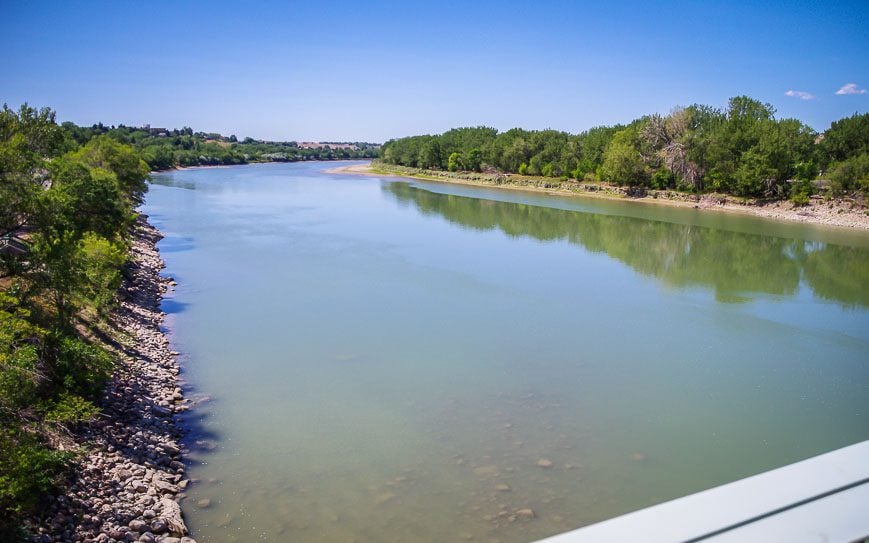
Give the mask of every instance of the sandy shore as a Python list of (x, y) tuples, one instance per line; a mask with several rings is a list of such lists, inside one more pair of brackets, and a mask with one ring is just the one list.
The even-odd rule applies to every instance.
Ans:
[(624, 200), (665, 205), (688, 207), (723, 212), (748, 214), (772, 219), (869, 230), (869, 212), (866, 207), (847, 199), (825, 201), (814, 197), (807, 206), (795, 207), (790, 201), (779, 201), (762, 204), (744, 203), (732, 197), (720, 195), (695, 195), (671, 191), (648, 191), (634, 192), (630, 189), (606, 184), (571, 181), (561, 182), (553, 179), (485, 174), (454, 174), (447, 172), (414, 170), (373, 165), (369, 163), (333, 168), (325, 171), (332, 174), (369, 175), (389, 176), (446, 183), (535, 192), (566, 196), (589, 197)]
[(121, 301), (111, 320), (115, 337), (122, 338), (116, 346), (118, 358), (115, 372), (107, 386), (100, 404), (101, 416), (72, 437), (84, 453), (75, 464), (72, 480), (65, 494), (54, 499), (30, 528), (37, 542), (72, 541), (108, 543), (130, 541), (174, 543), (194, 543), (182, 518), (179, 503), (188, 484), (181, 455), (181, 430), (176, 415), (189, 408), (178, 382), (179, 364), (161, 328), (164, 315), (159, 308), (163, 295), (175, 282), (159, 276), (164, 264), (155, 245), (162, 235), (141, 214), (136, 223), (126, 281), (120, 292)]

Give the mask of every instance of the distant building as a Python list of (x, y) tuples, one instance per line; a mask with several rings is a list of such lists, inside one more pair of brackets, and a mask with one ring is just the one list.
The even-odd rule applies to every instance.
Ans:
[(297, 145), (301, 149), (315, 149), (326, 148), (336, 150), (341, 150), (345, 149), (350, 150), (358, 150), (357, 145), (343, 143), (313, 142), (301, 142)]
[(168, 137), (168, 129), (156, 127), (152, 128), (148, 123), (142, 127), (152, 135), (155, 135), (159, 137)]

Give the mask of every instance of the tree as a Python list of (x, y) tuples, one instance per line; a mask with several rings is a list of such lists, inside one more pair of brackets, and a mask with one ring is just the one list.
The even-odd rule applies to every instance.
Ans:
[(89, 168), (74, 158), (62, 158), (53, 162), (51, 166), (53, 185), (51, 189), (43, 193), (43, 199), (52, 198), (56, 201), (50, 207), (50, 216), (43, 218), (44, 230), (50, 227), (56, 230), (82, 233), (93, 232), (111, 240), (122, 235), (129, 223), (127, 213), (115, 174), (100, 168)]
[[(665, 118), (656, 114), (649, 117), (642, 130), (641, 137), (647, 147), (661, 159), (665, 168), (677, 177), (683, 183), (695, 190), (702, 190), (702, 168), (690, 159), (688, 135), (692, 116), (691, 110), (678, 108)], [(660, 175), (656, 174), (656, 178), (663, 178), (666, 174)], [(657, 183), (663, 185), (666, 183)]]
[(481, 171), (482, 161), (482, 152), (478, 148), (474, 148), (468, 151), (463, 162), (467, 169), (477, 172)]
[(63, 131), (55, 124), (54, 112), (46, 108), (39, 110), (32, 108), (25, 104), (16, 112), (4, 104), (0, 114), (0, 236), (14, 233), (28, 224), (34, 215), (37, 198), (43, 189), (43, 185), (48, 182), (48, 173), (45, 160), (55, 156), (62, 151), (64, 140)]
[(437, 140), (432, 138), (421, 145), (417, 161), (418, 167), (422, 168), (439, 169), (441, 164), (441, 150), (440, 145)]
[(832, 163), (846, 160), (864, 153), (869, 153), (869, 113), (856, 114), (833, 122), (830, 127), (824, 133), (819, 146), (821, 167), (826, 167)]
[(829, 176), (834, 194), (841, 195), (858, 191), (862, 191), (864, 195), (869, 195), (869, 152), (865, 152), (861, 154), (835, 164), (829, 172)]
[(638, 149), (638, 137), (635, 129), (627, 128), (616, 133), (605, 151), (603, 162), (600, 169), (600, 175), (603, 180), (619, 184), (640, 185), (646, 181), (648, 175)]
[(146, 181), (149, 171), (147, 163), (130, 147), (105, 136), (99, 136), (94, 138), (73, 154), (74, 158), (93, 168), (100, 168), (114, 173), (122, 193), (133, 202), (138, 202), (147, 190)]
[(462, 169), (462, 162), (460, 154), (458, 152), (454, 152), (449, 155), (448, 161), (448, 171), (455, 172)]

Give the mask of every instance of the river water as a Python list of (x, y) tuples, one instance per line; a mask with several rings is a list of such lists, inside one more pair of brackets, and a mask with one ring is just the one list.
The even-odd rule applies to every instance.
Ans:
[(200, 542), (269, 541), (318, 542), (527, 542), (869, 439), (869, 234), (635, 202), (563, 197), (378, 177), (327, 174), (335, 163), (298, 163), (183, 170), (155, 175), (143, 210), (167, 236), (159, 246), (178, 287), (163, 303), (174, 348), (182, 352), (187, 393), (198, 405), (187, 416), (191, 485), (182, 509)]

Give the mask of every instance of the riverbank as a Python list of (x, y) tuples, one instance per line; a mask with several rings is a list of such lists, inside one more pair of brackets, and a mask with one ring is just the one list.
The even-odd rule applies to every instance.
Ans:
[(724, 212), (743, 213), (767, 218), (857, 229), (869, 230), (869, 209), (859, 202), (848, 199), (832, 199), (812, 198), (808, 205), (797, 207), (789, 201), (762, 202), (718, 194), (697, 195), (669, 190), (638, 189), (601, 183), (515, 175), (465, 172), (458, 173), (419, 169), (369, 163), (334, 168), (326, 171), (333, 174), (384, 175), (429, 181), (563, 195), (616, 199), (658, 204), (672, 205)]
[(170, 168), (150, 171), (149, 174), (152, 175), (157, 173), (203, 169), (230, 168), (240, 166), (276, 164), (301, 163), (310, 162), (342, 162), (364, 160), (369, 159), (336, 158), (334, 159), (322, 159), (294, 160), (278, 161), (274, 160), (260, 161), (255, 160), (243, 163), (235, 164), (198, 165), (192, 166), (175, 166)]
[(165, 265), (156, 246), (162, 235), (141, 214), (135, 224), (125, 282), (120, 292), (121, 301), (111, 320), (117, 357), (117, 367), (103, 394), (100, 416), (73, 437), (78, 447), (86, 452), (76, 461), (71, 482), (65, 494), (51, 500), (41, 519), (34, 522), (35, 541), (91, 541), (105, 543), (128, 541), (175, 543), (194, 543), (183, 520), (179, 504), (188, 483), (181, 455), (181, 431), (176, 415), (188, 408), (178, 381), (179, 364), (161, 328), (164, 316), (160, 308), (162, 297), (173, 284), (172, 280), (159, 275)]

